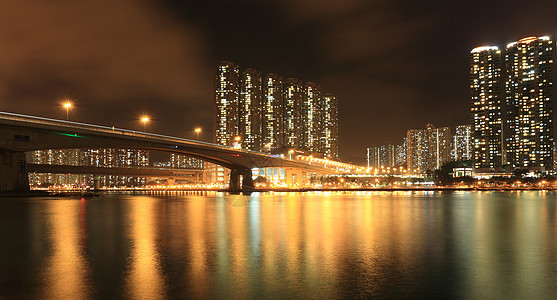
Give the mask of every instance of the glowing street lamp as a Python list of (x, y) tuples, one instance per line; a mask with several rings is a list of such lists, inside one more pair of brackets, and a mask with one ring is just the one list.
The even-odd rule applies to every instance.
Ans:
[(140, 120), (143, 126), (143, 130), (145, 133), (146, 129), (146, 125), (151, 122), (150, 121), (150, 120), (149, 116), (145, 115), (144, 115), (140, 117)]
[(196, 139), (199, 140), (199, 135), (201, 131), (201, 128), (195, 128), (195, 130), (194, 130), (196, 134)]
[(66, 111), (66, 120), (69, 120), (69, 111), (72, 107), (72, 102), (68, 101), (65, 101), (63, 104), (63, 106)]

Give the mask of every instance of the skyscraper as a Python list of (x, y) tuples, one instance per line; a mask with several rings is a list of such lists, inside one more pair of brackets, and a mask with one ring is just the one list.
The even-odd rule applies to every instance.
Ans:
[(471, 125), (460, 125), (456, 127), (455, 134), (453, 135), (452, 144), (452, 159), (456, 161), (460, 161), (472, 159), (472, 146), (471, 129)]
[(338, 107), (336, 97), (326, 93), (319, 102), (320, 119), (319, 126), (319, 146), (316, 152), (323, 153), (325, 158), (338, 159)]
[(302, 112), (303, 134), (302, 132), (303, 145), (304, 145), (303, 149), (312, 152), (317, 152), (319, 148), (319, 139), (320, 115), (319, 104), (320, 96), (319, 86), (315, 83), (309, 82), (304, 85), (303, 95)]
[(500, 97), (501, 73), (501, 51), (495, 46), (476, 47), (471, 51), (470, 64), (470, 79), (472, 126), (473, 152), (474, 167), (479, 171), (500, 169), (502, 165), (503, 151), (503, 140), (502, 131), (503, 127), (502, 114), (502, 109)]
[(302, 95), (303, 88), (302, 84), (297, 78), (288, 78), (284, 84), (284, 109), (283, 128), (285, 136), (284, 142), (287, 147), (297, 149), (303, 149), (302, 136), (303, 131), (302, 124), (302, 103), (303, 93)]
[(232, 146), (237, 138), (241, 139), (240, 146), (245, 149), (269, 152), (279, 152), (285, 154), (287, 150), (294, 149), (306, 151), (312, 154), (334, 159), (338, 158), (338, 102), (336, 96), (329, 94), (322, 94), (318, 85), (311, 82), (304, 84), (296, 78), (289, 78), (283, 81), (281, 76), (271, 73), (262, 77), (258, 70), (250, 69), (240, 70), (238, 66), (230, 62), (223, 62), (218, 66), (215, 76), (215, 89), (214, 142), (221, 145)]
[(445, 163), (450, 161), (450, 150), (451, 140), (450, 128), (448, 127), (435, 128), (432, 124), (427, 124), (425, 129), (412, 129), (407, 131), (407, 146), (408, 156), (407, 154), (408, 168), (409, 172), (417, 174), (438, 169)]
[(555, 55), (552, 42), (549, 37), (528, 37), (507, 45), (505, 55), (505, 62), (506, 80), (505, 84), (506, 116), (505, 139), (508, 165), (513, 168), (533, 170), (551, 170), (553, 165), (553, 152), (552, 147), (553, 143), (552, 104), (552, 66)]
[(264, 147), (264, 150), (268, 150), (273, 151), (279, 149), (284, 146), (283, 139), (284, 135), (282, 131), (283, 125), (282, 119), (283, 103), (283, 86), (281, 77), (272, 73), (266, 75), (263, 84), (263, 94), (264, 96), (262, 110), (262, 143)]
[(230, 62), (223, 62), (218, 66), (215, 78), (215, 112), (214, 127), (215, 131), (214, 142), (217, 144), (231, 146), (235, 138), (238, 134), (239, 114), (238, 115), (239, 85), (239, 70), (238, 66)]
[(262, 80), (261, 75), (257, 70), (251, 69), (246, 69), (241, 74), (241, 83), (238, 114), (239, 112), (238, 134), (241, 138), (242, 148), (253, 150), (261, 150), (262, 140), (261, 126), (262, 118), (261, 113), (262, 107), (261, 103), (262, 99)]

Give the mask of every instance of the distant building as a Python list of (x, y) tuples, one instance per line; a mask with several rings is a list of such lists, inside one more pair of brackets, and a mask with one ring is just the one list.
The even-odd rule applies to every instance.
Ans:
[(239, 107), (238, 112), (239, 116), (238, 129), (238, 135), (241, 139), (241, 147), (247, 149), (260, 151), (262, 144), (262, 115), (262, 80), (261, 75), (257, 70), (251, 69), (247, 69), (242, 72), (240, 80), (241, 84), (239, 100)]
[(396, 166), (396, 146), (388, 144), (386, 145), (374, 146), (367, 148), (367, 167), (372, 169), (376, 169), (380, 171), (383, 169), (391, 168)]
[[(90, 166), (107, 168), (116, 167), (126, 167), (149, 166), (149, 153), (147, 150), (131, 149), (109, 148), (102, 148), (100, 149), (73, 149), (51, 150), (39, 150), (31, 152), (31, 162), (35, 164), (63, 165), (78, 166)], [(142, 186), (147, 182), (147, 178), (138, 177), (103, 175), (96, 178), (92, 175), (43, 174), (38, 174), (30, 173), (30, 184), (36, 186), (45, 184), (64, 185), (70, 185), (74, 186), (83, 185), (93, 186), (96, 179), (100, 187), (137, 186)]]
[(501, 99), (500, 95), (501, 91), (501, 51), (495, 46), (486, 46), (473, 49), (470, 55), (470, 79), (472, 126), (471, 131), (473, 148), (472, 155), (474, 163), (474, 167), (479, 170), (496, 170), (501, 168), (503, 156), (503, 128)]
[(170, 156), (169, 163), (169, 167), (172, 168), (198, 169), (203, 169), (203, 161), (199, 159), (183, 155), (171, 153)]
[(303, 132), (302, 114), (303, 114), (302, 104), (303, 92), (303, 85), (298, 79), (292, 78), (288, 78), (284, 84), (284, 104), (283, 127), (285, 138), (284, 140), (286, 147), (294, 149), (300, 149), (304, 148), (303, 140), (302, 136)]
[(239, 133), (238, 127), (239, 123), (239, 114), (238, 110), (239, 102), (239, 67), (231, 62), (223, 62), (218, 66), (215, 78), (215, 113), (214, 126), (215, 132), (214, 139), (214, 143), (221, 145), (232, 146), (234, 139)]
[(453, 135), (452, 142), (452, 150), (451, 154), (453, 160), (458, 161), (468, 160), (472, 159), (472, 155), (473, 151), (472, 146), (471, 129), (471, 125), (461, 125), (456, 127), (455, 134)]
[(407, 168), (407, 138), (405, 137), (402, 144), (398, 145), (396, 145), (395, 150), (395, 163), (396, 167), (400, 168), (402, 167), (405, 171)]
[(553, 44), (549, 37), (543, 37), (528, 37), (507, 45), (505, 53), (505, 62), (506, 80), (505, 84), (506, 118), (505, 138), (508, 164), (511, 168), (546, 171), (553, 168), (553, 121), (552, 68), (555, 55)]
[(316, 152), (323, 153), (325, 158), (338, 159), (338, 104), (335, 96), (326, 93), (321, 99), (320, 104), (321, 120), (319, 123), (319, 143)]
[(303, 149), (312, 152), (317, 152), (319, 148), (319, 138), (320, 116), (319, 103), (321, 96), (319, 86), (315, 83), (309, 82), (304, 85), (303, 93), (302, 114), (302, 121), (303, 131), (302, 135), (303, 141)]
[(309, 82), (305, 84), (294, 78), (283, 80), (281, 76), (272, 73), (264, 76), (254, 69), (246, 69), (241, 72), (238, 66), (230, 62), (223, 62), (217, 68), (215, 76), (215, 101), (214, 142), (221, 145), (230, 146), (236, 146), (246, 149), (285, 154), (288, 150), (295, 149), (304, 151), (319, 156), (334, 159), (338, 159), (338, 99), (333, 95), (321, 92), (319, 86), (315, 83)]
[(407, 135), (407, 156), (408, 172), (415, 174), (421, 174), (438, 169), (445, 163), (450, 161), (450, 151), (451, 139), (450, 128), (448, 127), (435, 128), (432, 124), (427, 124), (426, 129), (420, 129), (408, 130)]
[(262, 118), (262, 142), (264, 150), (273, 152), (283, 147), (284, 143), (283, 136), (284, 138), (283, 125), (283, 89), (282, 78), (275, 74), (267, 74), (263, 81), (263, 95)]

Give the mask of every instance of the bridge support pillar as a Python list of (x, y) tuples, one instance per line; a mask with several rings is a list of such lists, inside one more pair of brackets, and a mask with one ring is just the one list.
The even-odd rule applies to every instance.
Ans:
[(3, 150), (0, 150), (0, 192), (29, 192), (29, 180), (26, 165), (26, 157), (24, 152), (19, 152)]
[[(255, 190), (252, 175), (251, 169), (232, 169), (230, 173), (230, 177), (229, 190), (232, 193), (239, 193), (240, 191), (246, 193), (250, 193)], [(240, 176), (242, 176), (242, 184), (240, 189)]]

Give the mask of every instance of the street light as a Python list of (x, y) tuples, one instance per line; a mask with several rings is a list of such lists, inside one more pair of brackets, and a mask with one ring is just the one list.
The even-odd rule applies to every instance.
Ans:
[(63, 106), (66, 111), (66, 120), (69, 120), (69, 111), (72, 107), (72, 102), (71, 102), (68, 100), (63, 103)]
[(241, 137), (239, 136), (235, 136), (234, 139), (235, 142), (233, 144), (233, 148), (240, 149), (241, 147)]
[(150, 120), (149, 116), (145, 115), (144, 115), (140, 117), (140, 120), (143, 126), (143, 130), (145, 133), (146, 129), (146, 123), (147, 125), (150, 121)]
[(289, 155), (289, 159), (292, 160), (292, 153), (294, 153), (294, 149), (291, 149), (288, 151)]
[(196, 139), (199, 140), (199, 135), (201, 131), (201, 128), (195, 128), (195, 130), (194, 130), (196, 134)]

